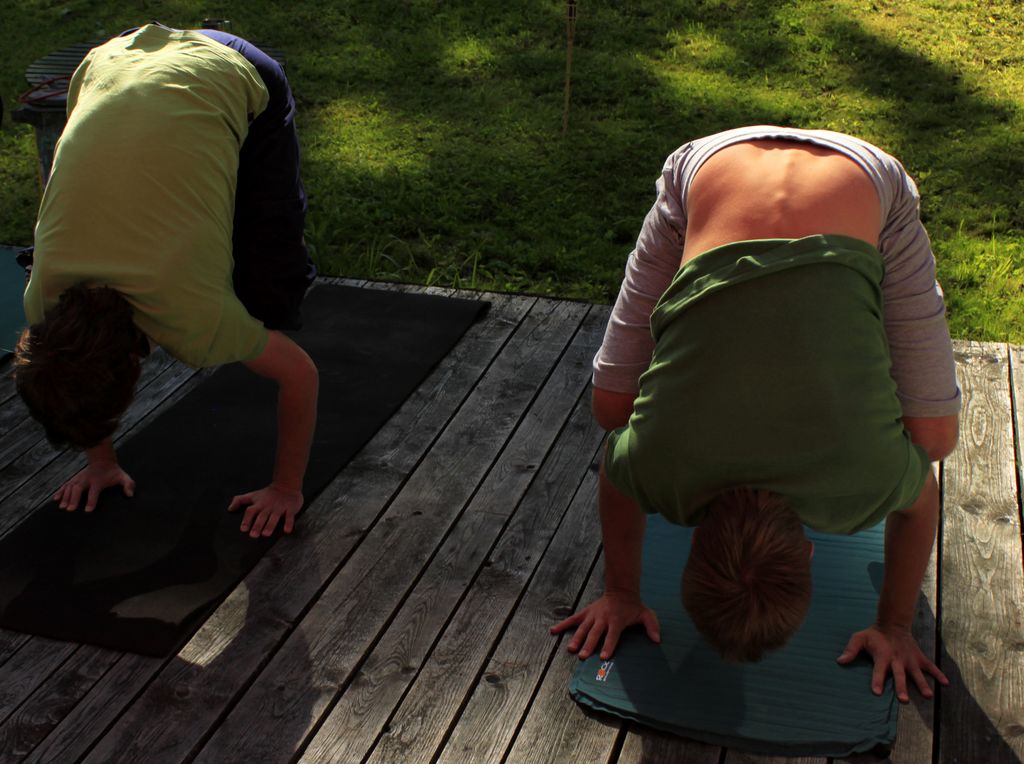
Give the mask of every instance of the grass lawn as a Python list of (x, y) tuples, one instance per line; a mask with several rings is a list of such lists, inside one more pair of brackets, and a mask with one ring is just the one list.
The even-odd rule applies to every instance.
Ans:
[[(209, 14), (232, 19), (232, 33), (282, 49), (299, 103), (305, 178), (311, 200), (307, 236), (325, 273), (612, 300), (665, 156), (688, 139), (738, 125), (765, 123), (825, 128), (858, 134), (900, 157), (919, 183), (955, 336), (1024, 342), (1024, 7), (1016, 0), (631, 0), (621, 3), (579, 1), (569, 130), (562, 134), (566, 2), (562, 0), (507, 0), (503, 3), (420, 0), (273, 3), (262, 0), (224, 3), (87, 0), (5, 0), (0, 9), (0, 27), (8, 31), (0, 64), (0, 93), (7, 113), (24, 86), (23, 69), (35, 58), (70, 43), (108, 35), (153, 18), (187, 28)], [(32, 133), (6, 116), (0, 135), (0, 242), (28, 243), (39, 196)]]

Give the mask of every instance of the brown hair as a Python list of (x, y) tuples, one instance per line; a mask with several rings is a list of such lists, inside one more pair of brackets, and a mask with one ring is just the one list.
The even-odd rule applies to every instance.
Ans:
[(694, 537), (689, 558), (682, 577), (682, 601), (697, 629), (727, 661), (759, 661), (766, 651), (781, 647), (800, 626), (810, 605), (811, 587), (810, 548), (800, 520), (780, 496), (767, 491), (741, 487), (726, 491), (712, 499)]
[(28, 328), (22, 334), (16, 348), (14, 375), (17, 389), (33, 417), (42, 424), (51, 443), (58, 447), (67, 443), (80, 448), (93, 447), (115, 431), (120, 417), (131, 401), (140, 372), (140, 356), (144, 356), (148, 348), (145, 335), (134, 325), (132, 308), (122, 295), (108, 287), (88, 288), (78, 284), (61, 294), (58, 305), (46, 313), (43, 321)]

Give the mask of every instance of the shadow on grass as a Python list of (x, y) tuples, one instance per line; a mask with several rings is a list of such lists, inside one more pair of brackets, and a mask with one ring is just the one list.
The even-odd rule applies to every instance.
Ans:
[[(357, 3), (319, 18), (292, 19), (307, 37), (289, 49), (293, 80), (306, 108), (303, 125), (307, 174), (312, 195), (311, 237), (327, 271), (345, 270), (356, 258), (399, 276), (468, 274), (472, 268), (492, 286), (516, 288), (610, 297), (648, 206), (662, 159), (685, 140), (742, 124), (765, 123), (823, 126), (858, 133), (902, 157), (924, 183), (926, 217), (938, 228), (955, 229), (966, 216), (969, 228), (990, 225), (993, 214), (1019, 228), (1020, 195), (1008, 178), (1024, 178), (1023, 139), (1008, 129), (1014, 109), (981, 96), (952, 69), (883, 39), (833, 8), (815, 11), (822, 35), (801, 21), (799, 3), (631, 3), (627, 9), (581, 5), (575, 45), (570, 131), (561, 136), (565, 44), (564, 3), (515, 3), (491, 7), (413, 2), (387, 7)], [(673, 51), (699, 34), (714, 40), (719, 52), (680, 63)], [(829, 93), (865, 99), (870, 113), (835, 111)]]
[[(925, 219), (939, 239), (950, 237), (964, 221), (968, 235), (1024, 229), (1024, 138), (1014, 130), (1018, 107), (984, 95), (950, 64), (938, 63), (870, 30), (865, 16), (850, 18), (850, 10), (798, 0), (735, 2), (731, 0), (640, 1), (620, 5), (580, 2), (575, 39), (570, 130), (561, 135), (566, 5), (562, 0), (514, 0), (501, 4), (413, 0), (384, 4), (363, 0), (341, 4), (223, 4), (236, 33), (284, 49), (298, 99), (310, 211), (308, 236), (325, 273), (371, 275), (610, 300), (653, 194), (653, 185), (665, 156), (686, 140), (743, 124), (769, 123), (824, 127), (862, 135), (904, 159), (923, 187)], [(102, 20), (107, 31), (132, 25), (152, 12), (115, 10)], [(72, 14), (66, 26), (77, 39), (94, 34), (82, 12)], [(167, 17), (162, 21), (186, 27), (197, 19)], [(39, 9), (16, 22), (38, 24)]]

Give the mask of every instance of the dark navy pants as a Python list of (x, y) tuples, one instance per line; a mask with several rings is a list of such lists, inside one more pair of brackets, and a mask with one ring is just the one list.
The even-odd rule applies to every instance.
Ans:
[(271, 328), (287, 329), (301, 326), (300, 306), (306, 291), (316, 275), (316, 270), (308, 254), (303, 237), (307, 200), (300, 173), (299, 147), (294, 122), (296, 110), (293, 95), (282, 67), (269, 56), (252, 44), (236, 36), (216, 30), (195, 30), (241, 53), (254, 66), (269, 91), (268, 107), (250, 123), (247, 138), (241, 147), (233, 228), (234, 282), (236, 293), (251, 314)]

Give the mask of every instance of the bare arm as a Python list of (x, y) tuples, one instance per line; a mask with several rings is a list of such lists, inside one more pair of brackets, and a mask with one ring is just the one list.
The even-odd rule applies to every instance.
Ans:
[(316, 421), (318, 382), (317, 368), (307, 354), (284, 334), (272, 330), (266, 348), (260, 356), (246, 364), (253, 372), (276, 381), (279, 386), (277, 406), (278, 439), (272, 483), (262, 490), (234, 497), (229, 508), (230, 512), (246, 506), (241, 528), (253, 537), (272, 534), (280, 518), (284, 516), (284, 532), (290, 533), (294, 525), (294, 517), (301, 508), (303, 500), (301, 490)]
[(936, 481), (930, 469), (927, 480), (918, 498), (911, 507), (891, 513), (886, 521), (885, 538), (885, 569), (882, 590), (878, 605), (877, 624), (883, 628), (892, 627), (910, 631), (921, 585), (935, 539), (939, 516), (939, 495)]
[(839, 659), (840, 664), (850, 663), (862, 649), (869, 652), (875, 661), (871, 684), (874, 694), (881, 694), (886, 676), (891, 670), (898, 700), (908, 703), (907, 674), (911, 677), (921, 694), (928, 699), (933, 696), (924, 674), (929, 674), (942, 684), (948, 684), (948, 679), (920, 650), (911, 632), (915, 608), (935, 537), (939, 516), (939, 491), (934, 477), (930, 469), (925, 485), (917, 500), (909, 508), (892, 513), (887, 520), (885, 538), (885, 571), (875, 624), (853, 635)]
[(598, 499), (605, 559), (605, 592), (602, 597), (569, 618), (552, 627), (552, 633), (556, 634), (577, 627), (566, 648), (584, 660), (596, 651), (603, 638), (600, 656), (603, 661), (611, 657), (625, 628), (638, 623), (643, 625), (649, 638), (657, 643), (661, 639), (656, 615), (641, 602), (640, 595), (641, 558), (646, 517), (636, 503), (616, 489), (606, 477), (602, 466)]

